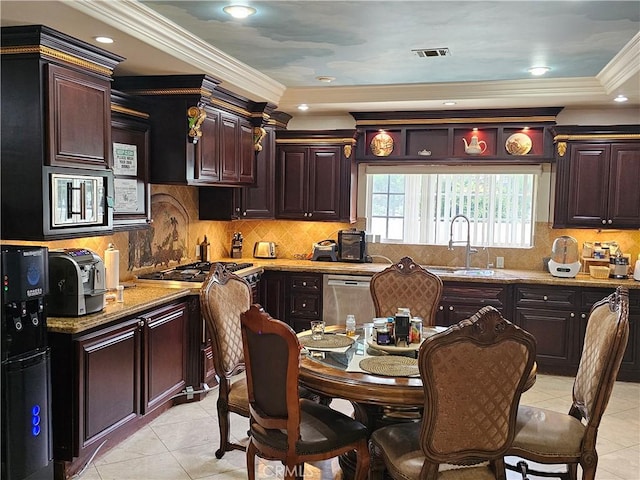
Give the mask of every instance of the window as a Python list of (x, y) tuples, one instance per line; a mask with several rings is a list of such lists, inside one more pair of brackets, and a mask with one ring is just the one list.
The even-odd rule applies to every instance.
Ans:
[[(471, 243), (478, 246), (532, 247), (535, 196), (540, 167), (485, 167), (472, 170), (467, 167), (391, 167), (367, 166), (367, 202), (366, 211), (368, 231), (373, 234), (379, 234), (384, 241), (398, 243), (447, 245), (450, 239), (452, 219), (458, 214), (465, 215), (469, 220)], [(453, 240), (466, 240), (466, 222), (454, 222), (453, 227)]]

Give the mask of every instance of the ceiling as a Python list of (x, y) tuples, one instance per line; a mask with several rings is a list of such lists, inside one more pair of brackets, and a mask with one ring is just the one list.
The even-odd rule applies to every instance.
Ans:
[[(310, 105), (306, 115), (372, 111), (537, 107), (545, 106), (614, 107), (613, 98), (620, 93), (626, 95), (630, 101), (615, 108), (640, 108), (640, 3), (633, 1), (384, 1), (188, 1), (84, 0), (62, 1), (0, 1), (1, 25), (43, 24), (95, 45), (95, 35), (109, 35), (116, 43), (102, 47), (126, 58), (115, 70), (114, 75), (176, 74), (205, 73), (221, 81), (224, 88), (257, 101), (269, 101), (288, 114), (299, 115), (295, 107), (302, 102)], [(256, 14), (243, 20), (230, 19), (221, 9), (231, 3), (246, 3), (258, 9)], [(449, 48), (449, 56), (421, 57), (412, 50)], [(532, 78), (527, 69), (541, 64), (552, 68), (544, 77)], [(321, 76), (335, 77), (329, 84), (316, 79)], [(449, 100), (457, 102), (455, 106), (442, 105)]]

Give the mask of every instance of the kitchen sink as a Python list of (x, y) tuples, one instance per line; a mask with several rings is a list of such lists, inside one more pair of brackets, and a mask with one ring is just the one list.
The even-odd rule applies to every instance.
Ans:
[(489, 277), (494, 275), (495, 271), (491, 269), (473, 268), (465, 269), (467, 268), (453, 267), (441, 267), (437, 266), (435, 267), (425, 266), (424, 268), (437, 275), (461, 276), (472, 277)]

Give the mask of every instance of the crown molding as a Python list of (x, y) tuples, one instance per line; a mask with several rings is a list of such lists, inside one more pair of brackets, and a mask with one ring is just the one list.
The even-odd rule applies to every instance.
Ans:
[(227, 89), (241, 89), (243, 94), (250, 93), (252, 99), (266, 101), (277, 105), (286, 87), (280, 83), (219, 50), (181, 27), (163, 17), (144, 5), (134, 0), (121, 0), (117, 2), (98, 2), (91, 0), (75, 0), (66, 4), (115, 28), (200, 69), (205, 73), (221, 81)]
[[(603, 86), (608, 94), (613, 92), (635, 75), (640, 74), (640, 32), (638, 32), (623, 48), (596, 76)], [(640, 84), (636, 86), (640, 89)]]

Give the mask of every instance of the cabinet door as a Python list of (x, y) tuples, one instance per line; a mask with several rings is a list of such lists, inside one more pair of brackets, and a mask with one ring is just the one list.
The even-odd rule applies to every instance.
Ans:
[(307, 159), (308, 149), (304, 147), (287, 146), (280, 149), (278, 158), (276, 179), (277, 185), (277, 203), (276, 216), (279, 218), (306, 219), (308, 214), (307, 206), (308, 188), (308, 164)]
[[(112, 130), (114, 179), (114, 230), (129, 230), (148, 226), (151, 218), (150, 205), (150, 189), (148, 181), (148, 175), (149, 165), (148, 161), (150, 128), (148, 123), (134, 120), (121, 115), (114, 115), (112, 122)], [(131, 147), (135, 147), (135, 161), (128, 162), (132, 169), (120, 172), (117, 167), (119, 151), (124, 150), (134, 151)], [(131, 156), (130, 152), (123, 155)]]
[(611, 144), (608, 204), (607, 225), (636, 228), (640, 227), (640, 190), (638, 186), (640, 182), (640, 143), (631, 144)]
[(79, 393), (79, 410), (78, 415), (80, 439), (79, 445), (81, 449), (136, 418), (140, 413), (140, 353), (141, 347), (139, 322), (135, 320), (123, 324), (107, 332), (81, 339), (77, 343), (79, 361), (78, 365)]
[(48, 96), (47, 107), (49, 150), (48, 164), (52, 166), (80, 166), (94, 168), (107, 168), (111, 146), (110, 121), (111, 116), (110, 105), (110, 85), (109, 81), (54, 65), (47, 64), (48, 82)]
[(609, 183), (609, 161), (610, 147), (606, 144), (576, 144), (571, 146), (571, 153), (568, 166), (568, 171), (567, 221), (567, 225), (588, 226), (602, 226), (607, 220), (608, 189)]
[(256, 154), (253, 142), (253, 126), (248, 122), (241, 119), (239, 122), (238, 151), (237, 164), (238, 162), (239, 175), (238, 179), (239, 183), (248, 184), (253, 184), (256, 180)]
[[(202, 135), (199, 139), (195, 146), (195, 163), (194, 176), (196, 181), (200, 181), (204, 183), (220, 181), (220, 159), (219, 148), (218, 127), (220, 120), (219, 112), (207, 107), (206, 112), (207, 116), (201, 126)], [(176, 158), (176, 162), (181, 161)]]
[(260, 302), (265, 311), (275, 318), (286, 322), (285, 289), (285, 274), (281, 272), (265, 271), (260, 280)]
[(241, 197), (241, 214), (242, 218), (274, 218), (275, 214), (274, 204), (275, 200), (275, 136), (272, 129), (267, 129), (267, 135), (262, 144), (264, 148), (256, 155), (255, 186), (242, 188), (240, 193)]
[(536, 339), (537, 351), (536, 361), (540, 371), (545, 371), (545, 367), (559, 367), (565, 370), (574, 368), (575, 358), (573, 343), (574, 336), (578, 334), (574, 328), (576, 320), (574, 312), (558, 310), (547, 310), (523, 308), (516, 308), (515, 323), (519, 326), (533, 335)]
[(237, 183), (239, 179), (239, 160), (238, 156), (239, 152), (238, 144), (239, 132), (238, 118), (234, 116), (224, 113), (220, 113), (220, 154), (221, 176), (221, 181), (227, 183)]
[(307, 218), (314, 220), (339, 220), (341, 184), (340, 166), (341, 162), (341, 147), (319, 147), (309, 149), (309, 181)]
[(145, 324), (144, 337), (145, 352), (143, 362), (143, 403), (143, 414), (146, 414), (169, 399), (173, 395), (186, 387), (187, 351), (188, 342), (187, 323), (188, 316), (186, 304), (182, 303), (157, 310), (142, 317)]

